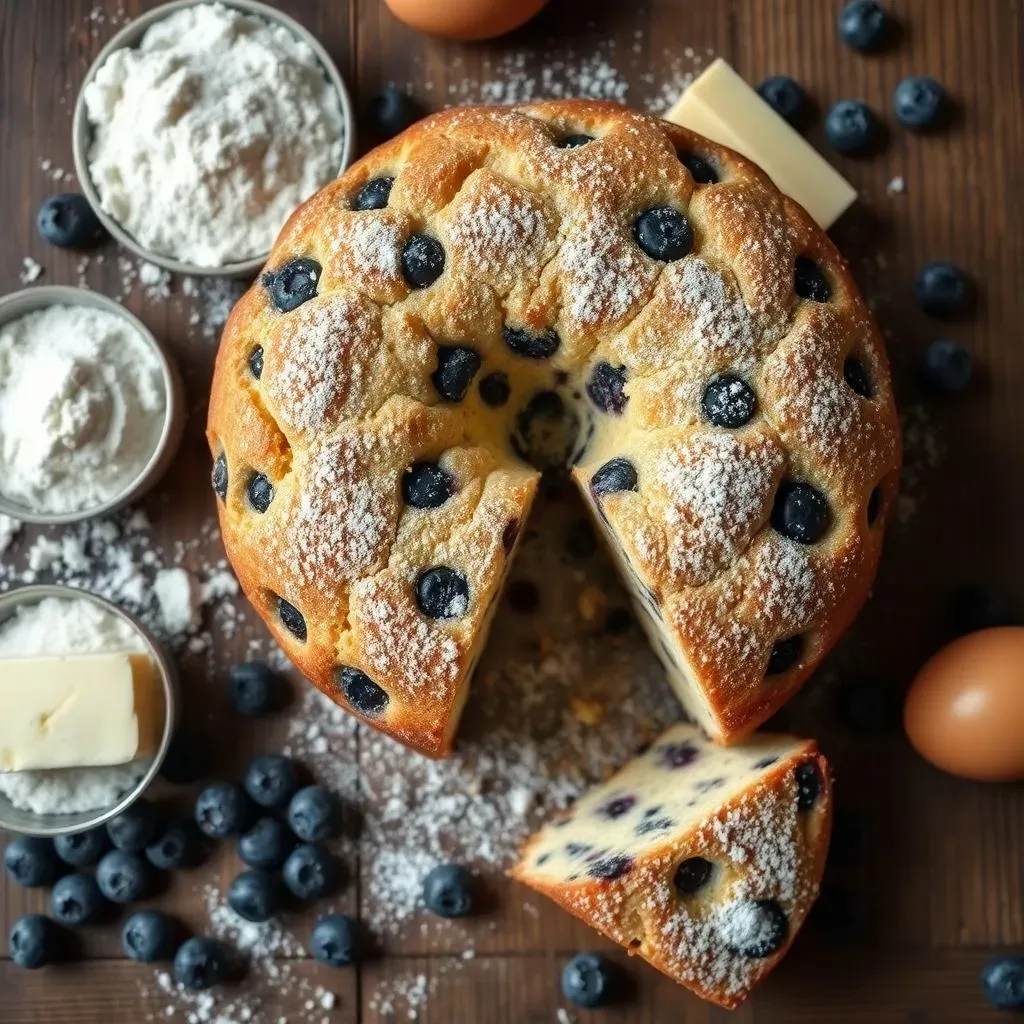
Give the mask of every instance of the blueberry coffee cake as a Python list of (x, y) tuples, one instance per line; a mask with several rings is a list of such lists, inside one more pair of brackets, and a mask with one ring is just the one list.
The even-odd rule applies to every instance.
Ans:
[(512, 874), (702, 997), (730, 1008), (736, 1006), (784, 955), (814, 901), (825, 863), (831, 824), (831, 786), (828, 766), (813, 742), (763, 733), (729, 748), (714, 747), (695, 726), (684, 724), (671, 728), (622, 770), (583, 796), (572, 809), (551, 821), (527, 843)]
[(298, 209), (280, 234), (264, 272), (231, 314), (218, 355), (208, 427), (224, 542), (243, 588), (297, 667), (338, 703), (399, 740), (434, 756), (449, 751), (472, 673), (543, 468), (568, 465), (622, 569), (641, 618), (688, 713), (719, 744), (742, 739), (794, 693), (846, 627), (869, 592), (897, 485), (900, 443), (884, 346), (842, 259), (825, 234), (753, 164), (691, 132), (613, 104), (565, 101), (518, 107), (452, 109), (428, 118), (374, 151)]

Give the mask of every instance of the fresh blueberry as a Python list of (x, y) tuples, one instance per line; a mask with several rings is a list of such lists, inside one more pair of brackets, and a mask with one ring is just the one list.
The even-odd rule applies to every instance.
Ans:
[(507, 347), (516, 355), (524, 358), (537, 359), (547, 359), (554, 355), (560, 345), (560, 338), (558, 334), (552, 327), (539, 331), (533, 331), (524, 327), (514, 327), (506, 324), (503, 328), (503, 339)]
[(438, 240), (430, 236), (422, 234), (414, 234), (408, 240), (402, 250), (401, 259), (403, 274), (410, 287), (423, 290), (433, 284), (444, 271), (446, 259), (444, 248)]
[(381, 714), (389, 704), (390, 699), (386, 691), (361, 670), (348, 666), (340, 666), (336, 671), (335, 677), (343, 695), (350, 705), (362, 714), (372, 717)]
[(673, 877), (673, 885), (678, 892), (685, 896), (693, 895), (704, 887), (711, 877), (713, 870), (713, 864), (705, 858), (694, 856), (682, 861), (677, 868)]
[(615, 964), (602, 955), (593, 953), (581, 953), (576, 955), (565, 964), (561, 977), (561, 987), (564, 997), (575, 1005), (584, 1008), (597, 1008), (610, 1002), (614, 998), (618, 971)]
[(260, 807), (277, 810), (283, 808), (292, 797), (298, 787), (298, 780), (294, 764), (289, 758), (279, 754), (267, 754), (255, 758), (250, 764), (244, 779), (244, 787), (249, 797)]
[(58, 925), (47, 917), (37, 914), (27, 914), (16, 920), (11, 928), (9, 935), (9, 947), (11, 959), (19, 968), (34, 970), (48, 965), (60, 958), (62, 933)]
[(217, 456), (214, 462), (211, 475), (212, 486), (216, 494), (222, 502), (226, 501), (229, 480), (227, 463), (225, 454), (221, 452)]
[(801, 544), (810, 545), (820, 540), (828, 530), (832, 520), (829, 503), (820, 491), (805, 482), (783, 481), (778, 488), (771, 516), (771, 523), (774, 529), (789, 539)]
[(628, 459), (617, 457), (605, 463), (595, 471), (590, 482), (591, 490), (595, 497), (618, 492), (637, 490), (638, 478), (636, 468)]
[(853, 0), (840, 11), (837, 21), (838, 32), (842, 42), (853, 49), (863, 53), (874, 53), (884, 48), (890, 40), (893, 27), (889, 15), (878, 0)]
[(679, 159), (688, 170), (695, 183), (699, 185), (714, 184), (719, 181), (719, 174), (711, 161), (693, 152), (682, 151), (677, 154)]
[(940, 127), (946, 122), (949, 110), (949, 100), (948, 95), (942, 85), (934, 79), (926, 76), (914, 76), (905, 79), (899, 83), (894, 93), (893, 106), (896, 118), (905, 127), (912, 130), (925, 131)]
[(221, 982), (227, 975), (230, 963), (230, 955), (226, 946), (221, 942), (205, 937), (193, 937), (182, 944), (175, 954), (173, 964), (174, 978), (178, 983), (191, 990), (203, 990), (211, 988)]
[(971, 280), (962, 268), (950, 261), (932, 261), (923, 265), (917, 273), (915, 281), (915, 294), (918, 304), (927, 315), (941, 319), (961, 317), (969, 312), (973, 305), (974, 291)]
[(789, 924), (785, 913), (777, 902), (767, 899), (732, 904), (731, 912), (724, 924), (724, 933), (727, 946), (735, 953), (753, 959), (761, 959), (777, 951), (785, 942), (789, 933)]
[(439, 395), (447, 401), (457, 402), (463, 399), (482, 363), (479, 353), (471, 347), (462, 345), (439, 345), (437, 351), (437, 366), (431, 377), (432, 382)]
[(105, 828), (98, 827), (83, 832), (73, 833), (57, 836), (54, 840), (54, 847), (58, 857), (67, 864), (76, 867), (92, 866), (97, 864), (109, 847), (108, 837)]
[(468, 582), (463, 574), (447, 566), (436, 566), (422, 573), (415, 583), (415, 592), (417, 605), (422, 613), (432, 619), (443, 620), (461, 617), (466, 614), (469, 604), (469, 589)]
[(757, 409), (757, 397), (752, 387), (740, 377), (732, 373), (723, 373), (713, 378), (707, 385), (702, 398), (702, 411), (710, 423), (723, 428), (734, 429), (741, 427), (752, 419)]
[(321, 845), (304, 844), (295, 848), (285, 861), (283, 872), (284, 883), (295, 897), (304, 901), (316, 900), (332, 892), (340, 882), (340, 863)]
[(166, 914), (152, 910), (144, 910), (133, 913), (124, 924), (122, 931), (122, 949), (127, 957), (136, 961), (148, 963), (171, 960), (174, 954), (177, 930), (173, 922)]
[(831, 107), (826, 115), (825, 126), (826, 135), (831, 145), (840, 153), (850, 156), (866, 155), (876, 149), (882, 139), (882, 127), (873, 111), (864, 103), (858, 100), (844, 100), (838, 102)]
[(478, 388), (482, 401), (487, 405), (494, 408), (503, 406), (507, 402), (511, 392), (508, 374), (500, 370), (483, 377), (478, 384)]
[(50, 197), (43, 202), (37, 214), (37, 228), (42, 237), (49, 243), (62, 248), (87, 248), (96, 245), (104, 239), (106, 232), (86, 197), (77, 193), (62, 193)]
[(6, 872), (13, 882), (28, 889), (51, 885), (57, 874), (58, 864), (53, 842), (48, 839), (24, 836), (19, 836), (9, 841), (4, 853), (4, 864)]
[(264, 364), (264, 351), (261, 345), (256, 345), (251, 353), (248, 360), (248, 364), (250, 371), (255, 379), (259, 380), (262, 376)]
[(768, 105), (787, 122), (795, 127), (799, 127), (806, 121), (809, 111), (809, 101), (806, 91), (794, 80), (786, 76), (777, 75), (766, 78), (757, 88), (757, 92)]
[(358, 930), (355, 922), (348, 916), (340, 914), (329, 914), (321, 917), (316, 923), (312, 932), (310, 948), (315, 958), (328, 966), (339, 967), (348, 966), (358, 962), (360, 955)]
[(455, 918), (468, 915), (474, 909), (474, 885), (472, 876), (466, 868), (456, 864), (441, 864), (432, 869), (427, 875), (423, 884), (423, 897), (426, 907), (435, 914), (445, 918)]
[(804, 640), (800, 634), (777, 640), (770, 653), (766, 670), (766, 676), (777, 675), (789, 670), (799, 661), (804, 649)]
[(311, 785), (298, 790), (290, 800), (287, 813), (288, 823), (293, 832), (302, 842), (312, 843), (336, 837), (339, 830), (341, 816), (337, 799), (325, 786)]
[(228, 681), (229, 699), (235, 710), (242, 715), (254, 717), (270, 714), (281, 709), (286, 702), (288, 688), (285, 679), (263, 662), (245, 662), (231, 668)]
[(281, 868), (294, 845), (293, 837), (287, 828), (275, 818), (264, 817), (257, 820), (255, 824), (240, 836), (237, 845), (238, 856), (247, 866), (267, 870)]
[(133, 804), (120, 814), (107, 822), (107, 829), (110, 840), (116, 849), (131, 853), (142, 853), (155, 836), (158, 825), (158, 818), (156, 810), (153, 805), (143, 798), (139, 798)]
[(351, 201), (351, 209), (355, 211), (366, 211), (383, 209), (387, 207), (395, 178), (387, 176), (380, 176), (369, 180), (356, 192)]
[(816, 762), (811, 761), (800, 765), (795, 769), (794, 775), (798, 790), (797, 801), (797, 811), (806, 811), (811, 809), (816, 802), (820, 791), (821, 781), (819, 769)]
[(90, 875), (74, 873), (64, 876), (56, 882), (51, 893), (51, 910), (54, 920), (61, 924), (71, 927), (82, 925), (94, 919), (106, 902), (95, 879)]
[(136, 901), (145, 895), (149, 881), (149, 873), (146, 861), (137, 854), (119, 850), (113, 850), (104, 856), (97, 867), (96, 878), (101, 893), (111, 902), (124, 904)]
[(146, 848), (146, 857), (153, 866), (162, 870), (178, 870), (196, 864), (199, 858), (199, 838), (194, 825), (191, 821), (175, 821), (166, 824), (158, 830), (156, 837)]
[(277, 599), (277, 611), (281, 622), (290, 633), (301, 642), (305, 642), (307, 638), (307, 628), (304, 616), (296, 607), (280, 595)]
[(187, 727), (180, 727), (173, 735), (160, 770), (160, 775), (167, 781), (175, 785), (187, 785), (197, 781), (207, 773), (210, 760), (210, 746), (204, 739)]
[(321, 266), (316, 260), (305, 258), (297, 258), (288, 262), (277, 271), (264, 274), (262, 281), (269, 291), (273, 304), (279, 312), (286, 313), (291, 311), (315, 297), (322, 270)]
[(367, 110), (371, 131), (380, 138), (389, 138), (402, 132), (422, 117), (417, 103), (404, 92), (394, 86), (390, 85), (383, 88), (372, 97)]
[(203, 834), (211, 838), (218, 839), (240, 833), (245, 827), (250, 816), (251, 806), (245, 791), (239, 786), (233, 783), (222, 782), (208, 785), (199, 794), (196, 801), (194, 815), (196, 823)]
[(266, 513), (272, 503), (275, 491), (273, 485), (267, 476), (262, 473), (255, 473), (251, 476), (247, 489), (247, 497), (252, 508), (260, 514)]
[(615, 366), (605, 361), (600, 361), (594, 367), (586, 387), (587, 393), (597, 408), (606, 413), (617, 415), (622, 414), (628, 402), (628, 397), (625, 393), (625, 386), (627, 379), (626, 367), (622, 365)]
[(263, 870), (247, 870), (236, 876), (228, 889), (227, 902), (233, 911), (245, 920), (256, 923), (266, 922), (275, 915), (280, 904), (280, 882), (277, 876)]
[(981, 978), (982, 989), (985, 996), (996, 1009), (1011, 1011), (1024, 1010), (1024, 957), (1004, 957), (991, 960), (983, 967)]
[(970, 384), (973, 374), (973, 360), (970, 352), (957, 342), (949, 340), (941, 340), (930, 343), (926, 350), (922, 367), (923, 381), (928, 390), (935, 394), (950, 395), (965, 391)]
[(436, 462), (420, 461), (412, 464), (406, 471), (402, 479), (402, 493), (404, 501), (414, 509), (433, 509), (441, 506), (455, 493), (456, 483), (450, 474)]
[(594, 137), (588, 134), (580, 133), (563, 135), (555, 141), (556, 147), (564, 149), (573, 149), (582, 147), (593, 141)]
[(658, 207), (646, 210), (637, 217), (633, 229), (634, 239), (643, 252), (652, 258), (664, 262), (671, 262), (681, 259), (689, 253), (693, 245), (693, 232), (685, 216), (678, 211), (669, 207)]
[(979, 584), (967, 584), (957, 589), (953, 596), (952, 609), (954, 626), (957, 634), (961, 635), (988, 628), (1017, 624), (1018, 620), (1010, 600), (1006, 592), (991, 585)]

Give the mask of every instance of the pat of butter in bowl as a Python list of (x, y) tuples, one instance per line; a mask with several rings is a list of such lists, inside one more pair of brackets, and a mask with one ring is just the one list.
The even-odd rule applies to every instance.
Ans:
[(108, 653), (0, 660), (0, 772), (119, 765), (156, 752), (164, 715), (162, 692), (156, 668), (149, 656), (141, 653)]

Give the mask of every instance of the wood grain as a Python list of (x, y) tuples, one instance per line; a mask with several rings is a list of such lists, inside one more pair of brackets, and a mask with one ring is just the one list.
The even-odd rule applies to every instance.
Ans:
[[(837, 948), (822, 929), (808, 929), (784, 965), (742, 1010), (730, 1015), (702, 1005), (639, 963), (628, 968), (636, 990), (626, 1006), (573, 1018), (584, 1022), (806, 1024), (956, 1024), (1001, 1020), (978, 996), (978, 969), (992, 950), (1024, 946), (1024, 788), (984, 787), (943, 776), (914, 757), (900, 733), (854, 736), (836, 720), (834, 693), (852, 677), (878, 677), (900, 692), (925, 656), (949, 634), (949, 596), (962, 581), (998, 581), (1024, 610), (1024, 443), (1024, 348), (1022, 341), (1024, 258), (1024, 116), (1021, 82), (1022, 0), (893, 0), (905, 32), (897, 50), (867, 59), (841, 48), (833, 31), (838, 0), (734, 0), (718, 3), (553, 0), (535, 23), (503, 40), (467, 47), (426, 39), (400, 26), (377, 0), (282, 0), (276, 4), (313, 29), (334, 56), (360, 104), (388, 80), (408, 87), (427, 110), (475, 93), (513, 68), (520, 91), (549, 68), (599, 52), (629, 85), (628, 100), (641, 104), (653, 98), (709, 52), (728, 58), (749, 81), (780, 72), (802, 81), (822, 108), (842, 97), (863, 97), (891, 129), (886, 151), (867, 162), (831, 156), (864, 199), (833, 231), (887, 332), (907, 431), (906, 524), (893, 527), (873, 600), (815, 681), (780, 717), (780, 724), (818, 736), (835, 765), (839, 805), (866, 835), (833, 858), (830, 881), (852, 893), (868, 924), (861, 939)], [(330, 1022), (382, 1022), (388, 995), (423, 980), (430, 990), (417, 1020), (539, 1024), (557, 1019), (559, 965), (575, 949), (606, 947), (580, 924), (505, 880), (495, 879), (490, 911), (456, 928), (418, 919), (358, 971), (331, 972), (302, 959), (293, 970), (339, 996)], [(44, 246), (32, 225), (39, 201), (60, 187), (40, 169), (41, 159), (70, 170), (70, 112), (81, 77), (115, 24), (89, 19), (92, 0), (0, 0), (0, 200), (6, 244), (0, 249), (0, 288), (15, 290), (23, 256), (45, 265), (44, 283), (78, 283), (116, 295), (124, 288), (113, 248), (79, 275), (78, 256)], [(30, 975), (0, 958), (0, 1019), (5, 1024), (137, 1024), (164, 1010), (150, 970), (120, 960), (117, 926), (111, 922), (84, 933), (84, 964)], [(133, 286), (124, 299), (168, 345), (185, 371), (192, 416), (181, 457), (147, 508), (164, 544), (192, 537), (211, 510), (202, 427), (214, 342), (188, 323), (192, 304), (177, 291), (169, 301), (150, 302)], [(224, 729), (226, 705), (220, 677), (260, 628), (250, 617), (231, 641), (218, 637), (214, 657), (184, 657), (187, 720), (207, 739), (217, 770), (236, 775), (250, 756), (284, 741), (282, 722)], [(950, 258), (967, 267), (980, 286), (980, 310), (970, 321), (946, 325), (927, 320), (913, 305), (913, 272), (925, 259)], [(894, 125), (889, 102), (896, 82), (911, 72), (940, 76), (958, 101), (953, 129), (933, 137), (913, 136)], [(926, 343), (944, 335), (968, 343), (980, 366), (978, 385), (956, 402), (932, 405), (918, 393), (914, 369)], [(200, 889), (228, 881), (238, 862), (226, 847), (209, 866), (179, 878), (153, 901), (198, 930), (207, 924)], [(21, 890), (0, 884), (0, 926), (46, 905), (46, 894)], [(312, 1019), (296, 993), (286, 998), (265, 985), (258, 994), (267, 1018)], [(352, 913), (367, 912), (367, 869), (351, 860), (352, 883), (336, 905)], [(130, 16), (156, 5), (150, 0), (106, 0), (94, 6), (110, 18), (121, 8)], [(190, 566), (217, 555), (215, 543), (188, 553)], [(360, 768), (372, 780), (381, 768), (364, 756)], [(906, 190), (890, 195), (886, 186), (899, 176)], [(825, 149), (819, 121), (809, 138)]]

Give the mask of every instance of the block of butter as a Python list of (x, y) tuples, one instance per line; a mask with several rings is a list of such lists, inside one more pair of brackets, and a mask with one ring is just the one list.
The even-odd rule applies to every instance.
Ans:
[(0, 772), (125, 764), (140, 756), (156, 752), (166, 712), (163, 691), (156, 666), (148, 655), (139, 653), (113, 653), (34, 658), (11, 658), (0, 660)]
[(828, 229), (857, 198), (856, 190), (797, 132), (780, 116), (723, 59), (717, 59), (687, 89), (665, 118), (737, 151), (760, 166), (783, 193), (800, 203), (821, 227)]

